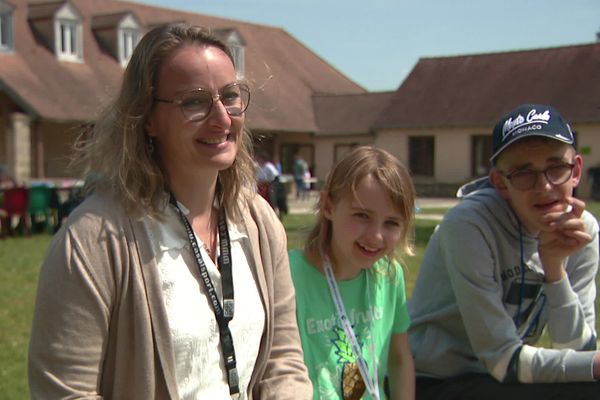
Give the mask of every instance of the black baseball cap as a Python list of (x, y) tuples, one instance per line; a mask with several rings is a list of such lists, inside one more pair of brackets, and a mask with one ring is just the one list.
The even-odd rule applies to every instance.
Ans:
[(571, 129), (569, 125), (555, 108), (549, 105), (535, 104), (523, 104), (503, 116), (495, 126), (493, 132), (493, 154), (490, 159), (493, 164), (498, 155), (510, 145), (521, 139), (534, 136), (550, 138), (568, 144), (574, 145), (574, 137)]

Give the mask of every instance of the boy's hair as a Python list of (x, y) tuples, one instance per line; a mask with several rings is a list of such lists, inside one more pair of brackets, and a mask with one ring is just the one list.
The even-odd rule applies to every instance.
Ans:
[(395, 157), (385, 150), (370, 146), (361, 146), (353, 150), (337, 163), (330, 172), (321, 190), (322, 195), (317, 206), (317, 222), (309, 234), (304, 249), (307, 254), (319, 255), (322, 249), (327, 249), (331, 242), (331, 223), (321, 212), (322, 200), (325, 195), (334, 205), (344, 196), (351, 195), (356, 196), (356, 188), (365, 177), (371, 176), (382, 185), (393, 203), (403, 216), (401, 236), (398, 248), (387, 257), (389, 261), (401, 258), (399, 251), (405, 254), (413, 255), (411, 237), (413, 230), (413, 222), (415, 203), (415, 189), (411, 178), (405, 166)]
[[(168, 199), (164, 194), (168, 187), (167, 178), (148, 143), (146, 125), (153, 108), (155, 92), (161, 67), (167, 58), (176, 51), (186, 46), (198, 46), (215, 47), (221, 50), (234, 62), (230, 49), (206, 28), (180, 23), (173, 23), (157, 27), (145, 34), (135, 49), (124, 73), (121, 87), (116, 99), (102, 112), (95, 123), (82, 131), (75, 145), (76, 154), (73, 166), (83, 168), (90, 186), (86, 189), (107, 189), (115, 194), (126, 210), (136, 215), (143, 213), (158, 216)], [(230, 216), (239, 218), (238, 207), (240, 196), (252, 191), (240, 189), (253, 186), (254, 178), (253, 149), (251, 134), (242, 127), (236, 158), (231, 167), (219, 172), (218, 178), (221, 189), (221, 202)]]

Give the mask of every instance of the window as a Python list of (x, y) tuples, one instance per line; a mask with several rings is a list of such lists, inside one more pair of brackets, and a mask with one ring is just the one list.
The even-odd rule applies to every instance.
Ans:
[(12, 10), (7, 8), (5, 5), (0, 2), (0, 52), (4, 52), (11, 51), (13, 48)]
[(133, 29), (121, 29), (119, 35), (119, 58), (121, 65), (126, 66), (130, 59), (134, 49), (137, 44), (139, 40), (139, 34), (137, 30)]
[(58, 20), (57, 23), (57, 48), (56, 46), (57, 55), (61, 60), (76, 61), (80, 61), (82, 51), (81, 47), (80, 26), (78, 22), (73, 20)]
[(434, 136), (418, 136), (416, 137), (409, 137), (409, 164), (412, 175), (423, 176), (434, 176)]
[(245, 50), (243, 46), (237, 45), (229, 44), (229, 47), (232, 53), (234, 61), (236, 71), (236, 75), (238, 79), (244, 78), (245, 74)]
[(236, 75), (238, 79), (243, 79), (245, 75), (245, 40), (235, 28), (226, 28), (222, 29), (216, 29), (212, 31), (214, 35), (223, 41), (229, 49), (232, 55), (236, 71)]
[(492, 154), (492, 135), (474, 135), (471, 140), (472, 146), (472, 151), (471, 158), (472, 162), (471, 171), (472, 176), (477, 177), (487, 175), (490, 168), (490, 164), (489, 160)]

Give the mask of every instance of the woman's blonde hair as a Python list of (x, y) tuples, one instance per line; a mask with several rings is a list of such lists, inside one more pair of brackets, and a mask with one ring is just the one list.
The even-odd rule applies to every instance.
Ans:
[[(138, 215), (145, 212), (155, 216), (159, 215), (165, 204), (165, 190), (169, 190), (167, 179), (150, 146), (146, 130), (146, 125), (153, 108), (155, 91), (160, 69), (163, 63), (172, 53), (185, 46), (211, 46), (221, 49), (235, 63), (230, 49), (206, 28), (180, 23), (158, 26), (145, 34), (135, 49), (124, 73), (121, 88), (116, 98), (100, 115), (93, 125), (83, 130), (76, 142), (74, 166), (83, 169), (88, 191), (108, 189), (114, 193), (128, 212)], [(218, 183), (220, 187), (222, 205), (230, 216), (239, 217), (238, 203), (241, 197), (249, 196), (252, 190), (242, 190), (252, 187), (254, 181), (253, 142), (250, 132), (243, 128), (240, 137), (237, 156), (232, 166), (219, 172)]]
[(395, 157), (385, 150), (370, 146), (362, 146), (354, 149), (335, 165), (329, 174), (321, 190), (321, 195), (317, 208), (317, 222), (309, 234), (304, 249), (306, 254), (319, 257), (321, 250), (328, 250), (332, 239), (332, 222), (322, 214), (323, 201), (327, 199), (334, 205), (344, 196), (351, 195), (356, 196), (356, 188), (365, 177), (370, 176), (380, 183), (389, 196), (392, 202), (400, 212), (403, 218), (399, 245), (392, 254), (387, 256), (390, 263), (394, 260), (401, 260), (401, 254), (413, 255), (413, 248), (411, 238), (413, 230), (413, 225), (415, 202), (415, 189), (411, 178), (405, 166)]

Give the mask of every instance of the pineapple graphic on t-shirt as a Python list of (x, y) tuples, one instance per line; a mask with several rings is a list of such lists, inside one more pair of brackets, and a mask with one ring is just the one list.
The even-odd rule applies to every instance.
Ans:
[[(366, 388), (364, 381), (360, 373), (356, 359), (344, 330), (336, 326), (333, 331), (338, 337), (332, 341), (336, 349), (335, 352), (339, 356), (338, 363), (344, 367), (341, 376), (341, 386), (343, 394), (343, 398), (347, 400), (359, 400), (363, 394)], [(359, 344), (360, 346), (360, 339), (357, 337)]]

